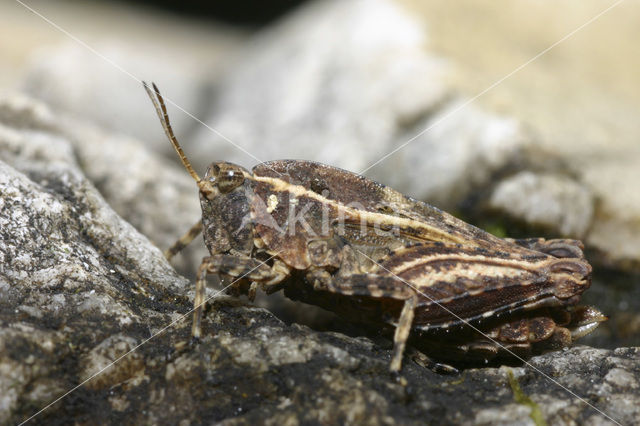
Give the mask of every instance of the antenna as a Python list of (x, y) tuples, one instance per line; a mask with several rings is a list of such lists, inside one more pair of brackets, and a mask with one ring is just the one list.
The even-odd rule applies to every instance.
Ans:
[(149, 88), (147, 83), (143, 81), (143, 85), (154, 106), (159, 119), (162, 125), (166, 135), (172, 144), (181, 159), (182, 163), (189, 173), (201, 187), (202, 180), (194, 170), (182, 149), (172, 129), (164, 100), (155, 83), (152, 83), (153, 91)]

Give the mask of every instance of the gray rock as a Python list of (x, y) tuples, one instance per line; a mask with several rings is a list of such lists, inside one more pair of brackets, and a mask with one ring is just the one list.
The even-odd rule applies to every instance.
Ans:
[[(558, 385), (571, 390), (622, 424), (640, 421), (638, 393), (640, 354), (637, 348), (608, 350), (579, 347), (534, 358), (531, 365), (554, 379), (556, 384), (529, 367), (513, 368), (521, 393), (509, 385), (508, 367), (465, 370), (460, 376), (442, 376), (418, 366), (407, 357), (400, 381), (389, 375), (390, 345), (335, 333), (314, 331), (302, 325), (286, 325), (267, 311), (227, 296), (215, 296), (203, 323), (205, 334), (200, 344), (190, 346), (189, 301), (190, 283), (176, 274), (156, 247), (112, 210), (78, 166), (79, 148), (62, 133), (37, 120), (37, 115), (9, 109), (4, 102), (0, 140), (0, 422), (17, 423), (47, 408), (34, 419), (39, 422), (90, 423), (98, 420), (111, 423), (181, 424), (222, 422), (230, 424), (335, 423), (362, 424), (487, 423), (530, 423), (533, 408), (554, 424), (577, 423), (606, 424), (606, 418)], [(523, 404), (520, 393), (528, 395), (533, 404)]]
[[(519, 121), (535, 135), (536, 146), (561, 159), (576, 177), (579, 184), (588, 188), (596, 200), (592, 230), (586, 238), (586, 247), (599, 249), (610, 266), (640, 271), (640, 137), (640, 123), (637, 112), (640, 106), (640, 73), (627, 71), (639, 68), (634, 40), (635, 24), (623, 17), (640, 15), (640, 4), (615, 8), (609, 18), (602, 20), (567, 43), (553, 44), (563, 38), (574, 25), (576, 16), (584, 17), (580, 24), (601, 13), (600, 4), (581, 2), (578, 7), (567, 2), (563, 6), (528, 8), (526, 14), (509, 2), (471, 2), (473, 9), (458, 2), (418, 1), (399, 0), (419, 19), (427, 25), (431, 51), (439, 52), (455, 66), (448, 76), (450, 85), (468, 96), (481, 95), (473, 104), (499, 111)], [(535, 56), (548, 46), (553, 48), (539, 57)], [(555, 24), (528, 26), (530, 22)], [(550, 172), (565, 174), (562, 167)], [(594, 46), (607, 46), (597, 53)]]
[[(159, 135), (156, 131), (157, 119), (153, 110), (148, 108), (149, 102), (139, 80), (146, 79), (157, 81), (166, 92), (168, 98), (189, 111), (195, 111), (207, 93), (203, 89), (202, 79), (183, 67), (167, 67), (162, 64), (159, 57), (139, 54), (145, 47), (128, 46), (116, 43), (98, 43), (93, 47), (109, 60), (96, 55), (84, 47), (74, 43), (70, 43), (44, 50), (34, 57), (21, 87), (28, 94), (43, 101), (59, 110), (81, 118), (88, 119), (107, 129), (139, 137), (143, 140), (155, 143)], [(194, 120), (182, 112), (172, 117), (178, 129), (188, 127)], [(115, 63), (120, 69), (112, 65), (108, 61)]]
[(481, 110), (471, 104), (467, 105), (460, 99), (445, 104), (431, 116), (427, 117), (397, 139), (396, 147), (397, 151), (383, 161), (371, 171), (382, 175), (382, 180), (420, 199), (427, 200), (444, 209), (454, 208), (474, 191), (492, 184), (494, 173), (520, 160), (522, 153), (530, 144), (530, 140), (520, 127), (517, 121), (507, 117), (503, 117)]
[[(19, 89), (70, 115), (86, 119), (114, 132), (138, 137), (142, 141), (155, 144), (162, 134), (157, 131), (157, 120), (144, 91), (140, 91), (140, 80), (154, 81), (162, 87), (168, 102), (174, 102), (183, 109), (179, 114), (172, 114), (173, 121), (183, 134), (200, 124), (188, 114), (199, 115), (210, 101), (211, 95), (207, 82), (215, 78), (227, 62), (224, 58), (230, 55), (246, 37), (245, 32), (223, 25), (215, 25), (210, 22), (168, 16), (151, 8), (137, 9), (123, 5), (86, 3), (78, 7), (65, 8), (64, 4), (50, 10), (43, 6), (35, 8), (53, 21), (65, 26), (63, 17), (74, 16), (76, 24), (84, 20), (88, 22), (96, 16), (110, 16), (100, 23), (68, 25), (68, 30), (74, 40), (60, 33), (48, 40), (46, 47), (42, 47), (42, 36), (20, 42), (21, 51), (30, 53), (20, 67), (21, 79), (10, 87)], [(27, 22), (33, 26), (30, 31), (51, 30), (44, 21), (37, 19), (24, 20), (17, 18), (3, 29), (5, 37), (22, 30)], [(160, 149), (167, 154), (171, 149), (163, 144)], [(15, 7), (9, 6), (8, 14), (16, 13)], [(59, 35), (64, 43), (54, 43)], [(23, 15), (27, 10), (18, 10)]]
[[(552, 356), (533, 358), (531, 365), (555, 378), (559, 377), (558, 383), (575, 393), (573, 402), (583, 406), (588, 402), (599, 407), (602, 412), (621, 424), (636, 424), (640, 419), (640, 407), (635, 400), (640, 372), (638, 368), (638, 358), (640, 354), (640, 348), (619, 348), (613, 351), (582, 347), (576, 347)], [(577, 407), (573, 404), (563, 404), (556, 401), (548, 400), (540, 408), (550, 424), (563, 421), (563, 417), (575, 415)], [(539, 384), (530, 386), (529, 395), (534, 400), (544, 400), (548, 393), (546, 387), (552, 386)], [(612, 424), (611, 419), (604, 419), (593, 411), (584, 417), (593, 424)], [(519, 382), (526, 382), (527, 378), (522, 377)], [(533, 374), (528, 371), (527, 376)], [(582, 398), (583, 402), (576, 398)]]
[(473, 189), (489, 183), (494, 172), (516, 161), (529, 139), (516, 120), (481, 110), (451, 91), (443, 77), (449, 66), (440, 58), (423, 49), (428, 42), (425, 29), (393, 1), (378, 0), (353, 2), (325, 1), (306, 6), (277, 25), (256, 36), (251, 44), (238, 54), (239, 58), (217, 84), (215, 103), (207, 120), (223, 137), (202, 126), (192, 143), (185, 142), (186, 149), (201, 170), (212, 159), (223, 159), (248, 166), (260, 161), (285, 158), (301, 158), (315, 160), (365, 174), (417, 198), (428, 200), (443, 208), (455, 207)]
[(557, 230), (561, 235), (583, 238), (592, 221), (594, 201), (593, 196), (587, 188), (569, 177), (545, 173), (541, 174), (530, 171), (522, 171), (499, 182), (493, 191), (489, 199), (489, 207), (506, 213), (516, 218), (544, 228)]
[[(147, 148), (139, 140), (121, 135), (108, 133), (95, 126), (69, 119), (61, 119), (62, 133), (69, 138), (75, 150), (79, 163), (87, 177), (94, 183), (113, 209), (153, 242), (158, 247), (164, 250), (168, 248), (193, 225), (202, 218), (197, 187), (193, 180), (182, 166), (159, 155), (156, 150)], [(197, 270), (203, 256), (207, 254), (202, 244), (192, 244), (177, 257), (173, 264), (181, 273), (189, 273)], [(164, 139), (161, 144), (163, 148), (170, 144)]]
[[(54, 116), (45, 105), (23, 95), (15, 95), (0, 100), (0, 120), (12, 123), (19, 127), (50, 131), (59, 139), (64, 139), (60, 152), (54, 152), (58, 157), (64, 155), (64, 161), (77, 161), (83, 172), (97, 188), (112, 208), (159, 247), (166, 250), (201, 217), (196, 184), (182, 167), (149, 149), (136, 139), (118, 134), (109, 133), (97, 126), (63, 115)], [(192, 245), (175, 259), (174, 264), (183, 273), (195, 271), (206, 252), (201, 245)], [(8, 151), (32, 150), (13, 132), (13, 137), (4, 140)], [(164, 140), (158, 142), (158, 151), (170, 144)], [(21, 152), (27, 158), (37, 154)], [(38, 149), (48, 146), (45, 139)]]
[(342, 2), (333, 0), (310, 4), (255, 37), (251, 43), (238, 53), (238, 59), (217, 84), (215, 103), (206, 121), (226, 137), (222, 138), (205, 128), (200, 128), (193, 145), (186, 144), (201, 169), (210, 158), (224, 159), (248, 166), (263, 160), (290, 158), (302, 158), (320, 161), (355, 171), (361, 170), (387, 152), (402, 126), (409, 125), (435, 108), (448, 94), (442, 80), (445, 64), (439, 58), (426, 54), (423, 48), (426, 41), (424, 29), (397, 5), (385, 0)]
[[(497, 55), (490, 49), (507, 21), (491, 7), (480, 6), (495, 30), (478, 32), (467, 14), (459, 14), (459, 7), (427, 3), (409, 5), (391, 0), (341, 2), (330, 0), (311, 3), (252, 38), (221, 27), (202, 28), (192, 22), (164, 19), (144, 10), (138, 26), (115, 37), (108, 26), (92, 26), (86, 34), (92, 48), (121, 67), (122, 71), (78, 44), (41, 49), (32, 58), (20, 85), (32, 95), (74, 115), (89, 118), (104, 128), (135, 136), (158, 152), (173, 156), (137, 78), (157, 81), (167, 98), (207, 124), (208, 129), (173, 105), (168, 105), (178, 135), (200, 173), (211, 160), (228, 160), (250, 166), (263, 159), (298, 158), (317, 160), (365, 174), (413, 196), (453, 211), (494, 186), (502, 170), (520, 171), (531, 144), (548, 152), (550, 161), (560, 158), (564, 167), (544, 168), (545, 173), (564, 176), (567, 166), (576, 182), (565, 181), (562, 200), (554, 196), (548, 208), (565, 207), (571, 197), (584, 204), (584, 210), (571, 207), (559, 214), (534, 214), (526, 200), (505, 210), (505, 203), (493, 206), (523, 222), (549, 227), (549, 235), (565, 234), (582, 239), (601, 254), (598, 260), (616, 268), (640, 271), (640, 198), (635, 184), (640, 178), (640, 153), (635, 142), (638, 126), (622, 90), (593, 91), (596, 84), (575, 81), (576, 86), (555, 86), (541, 73), (535, 73), (537, 95), (531, 98), (529, 78), (516, 77), (460, 110), (474, 94), (483, 93), (487, 83), (523, 59), (515, 38)], [(152, 230), (139, 209), (130, 216), (114, 201), (113, 208), (165, 248), (165, 234), (174, 234), (164, 223)], [(469, 51), (469, 32), (487, 44), (480, 57)], [(183, 215), (158, 213), (184, 225), (194, 220), (188, 207)], [(548, 43), (548, 33), (531, 33), (532, 45)], [(452, 27), (434, 19), (444, 15), (466, 24)], [(180, 270), (187, 270), (202, 253), (189, 253)], [(110, 201), (115, 191), (106, 189), (110, 182), (94, 182)], [(113, 13), (129, 20), (134, 11), (115, 8)], [(24, 23), (18, 20), (3, 30), (9, 35)], [(15, 50), (36, 51), (30, 40)], [(584, 190), (592, 194), (594, 205), (587, 206)], [(485, 74), (478, 73), (476, 59), (484, 62)], [(489, 105), (503, 112), (500, 116), (486, 110)], [(375, 163), (399, 147), (399, 152)], [(598, 37), (611, 37), (604, 29)], [(590, 75), (607, 75), (603, 70)], [(544, 9), (533, 12), (546, 16)]]
[[(8, 391), (3, 393), (0, 420), (18, 419), (14, 414), (28, 406), (40, 406), (71, 386), (79, 372), (63, 368), (69, 357), (77, 356), (89, 345), (121, 328), (144, 327), (145, 334), (166, 324), (176, 312), (174, 307), (166, 312), (167, 300), (185, 299), (187, 282), (176, 274), (153, 245), (113, 211), (76, 166), (71, 144), (61, 136), (18, 120), (16, 127), (9, 127), (4, 116), (0, 125), (0, 257), (2, 336), (1, 387)], [(160, 309), (148, 309), (135, 301), (141, 298)]]
[(629, 151), (615, 161), (605, 157), (598, 161), (594, 160), (592, 166), (581, 171), (584, 180), (593, 191), (598, 200), (593, 226), (586, 240), (587, 244), (599, 249), (607, 263), (614, 266), (640, 271), (640, 191), (638, 191), (638, 182), (640, 182), (640, 151)]

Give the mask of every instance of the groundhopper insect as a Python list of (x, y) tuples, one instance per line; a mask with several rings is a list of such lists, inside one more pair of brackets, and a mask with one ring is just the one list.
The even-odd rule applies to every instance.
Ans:
[(251, 170), (223, 161), (211, 163), (202, 179), (194, 170), (182, 150), (171, 128), (164, 101), (155, 84), (150, 89), (145, 82), (145, 88), (154, 105), (166, 134), (199, 189), (203, 218), (165, 254), (170, 259), (202, 232), (210, 255), (203, 259), (197, 274), (192, 334), (197, 340), (200, 336), (207, 274), (216, 274), (233, 279), (235, 289), (254, 297), (258, 288), (269, 294), (282, 290), (287, 297), (328, 309), (348, 320), (373, 325), (383, 330), (394, 330), (394, 348), (390, 364), (391, 371), (399, 372), (408, 339), (421, 350), (445, 361), (467, 362), (496, 359), (507, 354), (525, 357), (535, 353), (567, 346), (574, 340), (592, 331), (606, 317), (593, 307), (577, 307), (581, 294), (590, 286), (592, 268), (584, 258), (580, 241), (566, 239), (552, 240), (537, 239), (515, 240), (498, 238), (440, 210), (360, 175), (319, 163), (300, 160), (278, 160), (259, 164)]

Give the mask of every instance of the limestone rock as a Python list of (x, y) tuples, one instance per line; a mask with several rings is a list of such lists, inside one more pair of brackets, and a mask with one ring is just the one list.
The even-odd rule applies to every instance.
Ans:
[(392, 187), (401, 188), (407, 193), (420, 199), (426, 200), (444, 209), (454, 208), (474, 191), (490, 185), (496, 172), (520, 160), (522, 153), (531, 142), (516, 120), (483, 111), (458, 99), (442, 106), (437, 112), (421, 121), (397, 139), (398, 144), (392, 149), (397, 151), (377, 165), (372, 171), (383, 175), (382, 180), (389, 183)]
[(304, 158), (327, 163), (355, 171), (361, 170), (387, 152), (399, 129), (434, 109), (448, 93), (442, 81), (445, 64), (439, 59), (424, 52), (426, 41), (424, 29), (394, 3), (384, 0), (343, 2), (332, 0), (306, 6), (254, 38), (252, 42), (242, 50), (232, 68), (217, 83), (216, 98), (207, 122), (224, 135), (224, 140), (204, 127), (199, 131), (190, 149), (198, 160), (222, 158), (249, 166), (261, 160), (288, 158)]
[[(459, 4), (397, 0), (352, 1), (326, 0), (304, 5), (289, 16), (250, 37), (217, 26), (204, 30), (194, 23), (163, 19), (145, 10), (139, 26), (121, 36), (125, 43), (98, 25), (90, 34), (90, 45), (109, 62), (77, 44), (37, 49), (23, 41), (33, 52), (24, 78), (16, 84), (58, 109), (89, 119), (110, 131), (136, 136), (155, 152), (173, 155), (137, 78), (158, 81), (165, 96), (206, 124), (207, 128), (170, 103), (169, 111), (177, 133), (200, 174), (211, 160), (230, 160), (250, 167), (260, 160), (295, 158), (317, 160), (365, 174), (410, 195), (454, 211), (479, 194), (489, 194), (492, 186), (509, 187), (493, 180), (507, 168), (514, 174), (520, 172), (529, 147), (544, 149), (552, 162), (559, 158), (569, 168), (574, 182), (565, 181), (565, 191), (572, 186), (585, 209), (569, 208), (560, 220), (533, 214), (526, 202), (501, 211), (533, 225), (549, 225), (548, 234), (582, 238), (600, 253), (599, 261), (624, 270), (640, 270), (640, 204), (634, 184), (639, 179), (640, 152), (636, 144), (638, 126), (628, 89), (636, 75), (632, 73), (605, 79), (608, 71), (636, 69), (623, 65), (635, 55), (599, 51), (611, 60), (601, 61), (563, 44), (553, 48), (557, 55), (548, 55), (495, 87), (489, 85), (525, 59), (522, 39), (501, 37), (520, 23), (518, 8), (474, 5), (492, 25), (482, 25)], [(180, 225), (178, 235), (194, 220), (191, 207), (183, 210), (185, 215), (141, 210), (138, 203), (129, 215), (121, 206), (135, 202), (126, 190), (121, 205), (114, 201), (123, 178), (94, 181), (117, 211), (165, 248), (165, 236), (174, 232), (159, 216), (169, 217)], [(557, 14), (543, 6), (530, 11), (535, 15), (559, 23), (551, 28), (525, 32), (531, 39), (527, 47), (549, 45), (551, 36), (581, 14), (590, 15), (595, 6), (583, 4), (579, 13)], [(611, 24), (581, 41), (584, 51), (592, 52), (593, 40), (612, 40)], [(581, 80), (562, 63), (563, 59), (586, 67)], [(191, 253), (180, 269), (186, 271), (202, 254)], [(473, 49), (468, 42), (470, 35), (485, 43), (487, 49)], [(630, 51), (632, 36), (611, 43)], [(565, 175), (563, 168), (545, 169), (546, 174)], [(583, 189), (592, 194), (593, 206), (586, 206)], [(437, 16), (448, 16), (463, 25), (450, 25)], [(128, 158), (147, 158), (132, 148)], [(618, 67), (601, 68), (612, 61), (621, 61)], [(133, 10), (118, 11), (129, 18)], [(566, 78), (549, 78), (563, 72)], [(625, 13), (617, 7), (611, 13)], [(12, 25), (2, 29), (10, 34)]]
[[(169, 247), (201, 217), (196, 184), (181, 166), (150, 149), (136, 139), (119, 134), (110, 133), (99, 127), (70, 117), (66, 114), (54, 116), (45, 105), (23, 95), (15, 95), (0, 99), (0, 119), (17, 127), (33, 129), (40, 138), (44, 131), (51, 132), (58, 141), (58, 145), (49, 146), (46, 139), (35, 149), (26, 145), (16, 132), (6, 129), (12, 137), (5, 139), (7, 149), (14, 152), (22, 151), (22, 156), (37, 154), (23, 151), (48, 149), (53, 150), (49, 159), (64, 156), (64, 162), (78, 161), (78, 165), (113, 209), (146, 236), (158, 247), (164, 249)], [(174, 265), (185, 273), (195, 271), (206, 252), (201, 245), (192, 245), (175, 260)], [(161, 146), (170, 145), (165, 140)]]
[(493, 191), (488, 203), (491, 208), (499, 210), (528, 223), (549, 229), (557, 230), (562, 235), (580, 238), (584, 237), (592, 221), (594, 204), (593, 197), (588, 189), (571, 178), (559, 175), (548, 174), (539, 174), (529, 171), (523, 171), (501, 181)]
[(387, 0), (349, 2), (327, 1), (306, 6), (281, 22), (259, 34), (240, 52), (232, 67), (215, 83), (217, 95), (207, 120), (216, 131), (202, 126), (192, 143), (184, 143), (200, 170), (212, 159), (223, 159), (250, 166), (260, 161), (287, 158), (311, 159), (364, 174), (415, 197), (433, 202), (440, 208), (453, 208), (466, 197), (472, 189), (489, 183), (494, 172), (517, 160), (520, 152), (531, 141), (516, 120), (479, 109), (449, 89), (444, 76), (450, 65), (428, 50), (427, 30), (395, 3)]
[[(287, 325), (265, 310), (247, 305), (246, 301), (214, 293), (203, 325), (205, 334), (199, 345), (190, 344), (190, 284), (171, 269), (159, 250), (111, 209), (79, 167), (80, 149), (47, 119), (48, 113), (38, 108), (9, 108), (3, 102), (0, 137), (0, 422), (16, 424), (36, 414), (37, 422), (90, 423), (97, 419), (111, 423), (214, 423), (243, 424), (268, 423), (424, 424), (432, 422), (463, 423), (512, 421), (530, 423), (534, 406), (515, 398), (506, 367), (466, 370), (458, 376), (437, 375), (406, 358), (400, 381), (389, 375), (390, 345), (364, 337), (351, 337), (335, 332), (319, 332), (300, 325)], [(581, 346), (533, 358), (530, 365), (512, 370), (522, 390), (550, 423), (568, 422), (606, 424), (606, 415), (622, 423), (639, 422), (638, 377), (640, 358), (637, 348), (599, 349)], [(602, 412), (584, 404), (565, 389), (570, 389)]]
[(611, 265), (615, 265), (638, 271), (640, 270), (640, 191), (638, 191), (638, 182), (640, 182), (640, 152), (629, 152), (624, 161), (612, 161), (606, 158), (601, 161), (594, 161), (593, 167), (583, 170), (584, 179), (592, 189), (599, 202), (595, 215), (593, 226), (586, 240), (588, 244), (600, 250), (605, 260)]

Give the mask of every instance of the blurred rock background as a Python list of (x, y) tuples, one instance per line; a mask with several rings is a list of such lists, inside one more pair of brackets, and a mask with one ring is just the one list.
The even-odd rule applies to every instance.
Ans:
[[(281, 15), (283, 1), (264, 11), (250, 2), (195, 12), (195, 3), (186, 2), (181, 14), (122, 3), (34, 2), (29, 5), (96, 51), (76, 42), (17, 3), (3, 4), (1, 87), (6, 90), (20, 90), (74, 116), (96, 124), (106, 130), (135, 137), (155, 152), (172, 155), (136, 78), (156, 81), (170, 100), (220, 133), (216, 134), (183, 111), (169, 107), (178, 135), (201, 170), (211, 159), (220, 158), (250, 166), (261, 160), (280, 158), (309, 158), (364, 173), (446, 209), (476, 208), (485, 209), (565, 235), (581, 238), (611, 266), (637, 270), (640, 257), (639, 122), (640, 85), (637, 70), (637, 5), (624, 2), (484, 93), (489, 87), (605, 9), (600, 2), (568, 2), (550, 8), (530, 1), (502, 2), (464, 2), (454, 6), (442, 1), (423, 2), (374, 0), (349, 2), (312, 2)], [(516, 176), (523, 169), (530, 169), (540, 196), (529, 198), (528, 182)], [(385, 155), (411, 140), (406, 147), (369, 168)], [(472, 195), (483, 190), (482, 204)]]
[[(200, 173), (214, 159), (233, 161), (249, 167), (260, 161), (283, 158), (307, 158), (362, 173), (453, 213), (502, 236), (563, 236), (582, 239), (596, 271), (595, 283), (583, 299), (610, 314), (612, 319), (586, 342), (609, 348), (640, 345), (640, 112), (639, 35), (640, 4), (624, 1), (529, 63), (536, 56), (603, 12), (610, 5), (595, 1), (569, 1), (551, 5), (530, 0), (503, 1), (379, 0), (287, 2), (222, 2), (205, 10), (195, 2), (181, 2), (180, 10), (170, 10), (171, 2), (160, 3), (51, 1), (25, 2), (51, 24), (17, 2), (0, 3), (0, 116), (4, 126), (44, 129), (68, 140), (78, 166), (116, 212), (164, 250), (201, 216), (194, 185), (182, 168), (166, 139), (139, 80), (155, 81), (171, 104), (168, 111), (179, 139)], [(204, 251), (197, 243), (173, 263), (185, 274), (194, 271)], [(5, 162), (22, 148), (7, 135), (0, 148)], [(293, 306), (279, 312), (282, 318), (302, 321)]]

